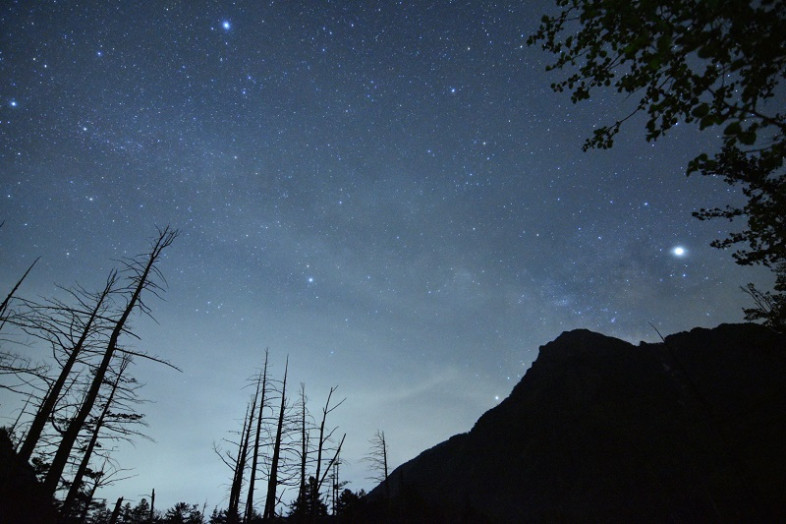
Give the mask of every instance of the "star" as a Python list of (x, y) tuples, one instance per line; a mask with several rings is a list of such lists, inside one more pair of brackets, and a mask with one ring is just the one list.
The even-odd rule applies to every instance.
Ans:
[(679, 245), (672, 248), (671, 253), (674, 257), (681, 258), (687, 255), (687, 250), (682, 246), (679, 246)]
[(222, 23), (222, 26), (224, 30), (229, 31), (231, 28), (231, 24), (228, 20), (224, 20)]

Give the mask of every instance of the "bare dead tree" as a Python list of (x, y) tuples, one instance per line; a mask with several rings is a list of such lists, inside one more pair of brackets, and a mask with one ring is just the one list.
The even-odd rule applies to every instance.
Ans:
[(240, 439), (238, 451), (234, 466), (234, 474), (230, 492), (229, 505), (227, 512), (227, 522), (232, 523), (237, 522), (239, 515), (239, 505), (249, 441), (250, 430), (253, 423), (253, 418), (255, 410), (255, 405), (247, 407)]
[(94, 424), (93, 430), (76, 473), (72, 479), (69, 491), (60, 509), (61, 515), (66, 518), (73, 509), (73, 505), (82, 486), (84, 477), (96, 446), (98, 443), (99, 434), (104, 427), (120, 385), (121, 379), (131, 362), (131, 357), (125, 355), (122, 359), (111, 385), (108, 397), (101, 411)]
[[(13, 393), (24, 394), (28, 393), (25, 388), (30, 387), (40, 390), (40, 386), (34, 386), (32, 381), (47, 383), (47, 367), (40, 364), (34, 364), (30, 358), (21, 356), (9, 350), (7, 344), (20, 342), (4, 335), (0, 340), (3, 344), (0, 348), (0, 376), (4, 381), (12, 377), (15, 383), (0, 383), (0, 388)], [(17, 327), (23, 326), (27, 323), (30, 312), (26, 307), (20, 312), (11, 309), (11, 304), (16, 298), (24, 307), (27, 302), (16, 297), (16, 293), (21, 285), (38, 261), (40, 257), (31, 264), (0, 305), (0, 331), (8, 324)]]
[(370, 441), (371, 448), (368, 455), (362, 459), (370, 465), (372, 474), (369, 479), (380, 483), (384, 485), (386, 497), (389, 499), (389, 487), (387, 482), (388, 478), (388, 460), (389, 450), (384, 431), (377, 430), (376, 434)]
[(94, 332), (98, 320), (106, 310), (107, 300), (114, 291), (117, 283), (117, 271), (112, 271), (107, 279), (103, 290), (92, 297), (86, 297), (83, 293), (71, 292), (72, 296), (76, 298), (80, 306), (86, 306), (86, 298), (93, 298), (94, 302), (87, 319), (78, 331), (79, 335), (72, 345), (66, 342), (75, 325), (78, 324), (76, 309), (58, 305), (59, 312), (69, 312), (70, 321), (64, 321), (65, 327), (54, 316), (49, 320), (41, 320), (33, 323), (45, 333), (44, 337), (52, 344), (53, 348), (66, 349), (67, 358), (62, 365), (59, 375), (41, 402), (18, 454), (25, 462), (29, 460), (47, 421), (50, 417), (61, 394), (68, 378)]
[(25, 413), (28, 406), (32, 400), (33, 396), (28, 396), (24, 404), (16, 418), (11, 426), (7, 428), (9, 436), (14, 434), (17, 426), (22, 417)]
[(268, 481), (266, 501), (263, 516), (264, 519), (272, 519), (275, 517), (276, 495), (277, 487), (279, 482), (278, 475), (278, 470), (281, 451), (282, 435), (283, 434), (286, 405), (286, 388), (288, 365), (288, 356), (286, 361), (281, 393), (281, 400), (276, 433)]
[(86, 520), (88, 511), (90, 510), (90, 506), (95, 496), (95, 494), (100, 484), (101, 477), (105, 474), (103, 468), (93, 476), (93, 482), (86, 493), (85, 502), (79, 515), (78, 520), (80, 522), (85, 522)]
[(117, 499), (115, 506), (110, 518), (110, 524), (115, 524), (117, 521), (121, 511), (124, 498), (122, 496)]
[[(327, 429), (327, 416), (345, 401), (343, 399), (334, 405), (332, 399), (337, 387), (331, 387), (324, 407), (319, 425), (313, 422), (308, 412), (308, 399), (305, 393), (305, 385), (301, 383), (300, 398), (297, 414), (297, 429), (300, 437), (298, 454), (299, 462), (299, 487), (297, 497), (293, 505), (291, 515), (300, 518), (308, 517), (314, 519), (322, 516), (326, 508), (322, 500), (322, 487), (330, 472), (333, 463), (337, 458), (343, 443), (343, 437), (337, 448), (329, 449), (330, 443), (337, 428)], [(319, 435), (314, 439), (310, 435), (311, 430), (317, 430)], [(314, 467), (313, 475), (307, 474), (307, 467)], [(327, 453), (333, 453), (332, 458), (326, 459)], [(315, 450), (310, 448), (316, 442)]]
[[(327, 416), (344, 403), (345, 398), (332, 405), (331, 402), (333, 395), (337, 390), (339, 386), (332, 386), (329, 391), (326, 402), (322, 410), (322, 415), (319, 428), (319, 435), (317, 445), (316, 471), (315, 476), (318, 482), (317, 486), (320, 491), (332, 463), (336, 458), (340, 450), (341, 444), (339, 446), (335, 455), (329, 462), (323, 474), (321, 469), (323, 462), (323, 453), (327, 450), (326, 446), (333, 436), (337, 428), (335, 427), (327, 431), (326, 426)], [(341, 441), (343, 444), (344, 437)]]
[(58, 488), (61, 475), (70, 455), (74, 444), (98, 396), (98, 393), (112, 359), (118, 347), (118, 341), (132, 312), (139, 309), (149, 315), (149, 310), (141, 299), (142, 292), (148, 290), (156, 296), (162, 288), (156, 281), (164, 278), (155, 266), (164, 249), (170, 246), (177, 236), (177, 231), (167, 228), (161, 229), (149, 252), (143, 257), (138, 258), (127, 265), (130, 272), (128, 290), (130, 294), (126, 306), (115, 323), (111, 333), (101, 362), (95, 372), (93, 380), (80, 409), (65, 431), (50, 468), (43, 482), (43, 489), (52, 497)]
[(132, 478), (133, 475), (128, 474), (129, 470), (118, 467), (109, 457), (102, 457), (103, 461), (99, 470), (90, 473), (86, 475), (92, 481), (83, 494), (82, 508), (77, 518), (77, 522), (86, 522), (88, 513), (95, 498), (95, 494), (100, 488)]
[[(16, 393), (20, 393), (22, 388), (29, 383), (30, 379), (45, 379), (46, 367), (34, 364), (27, 358), (23, 358), (8, 351), (4, 348), (0, 348), (0, 377), (14, 376), (21, 384), (0, 384), (0, 388)], [(0, 304), (0, 331), (9, 323), (14, 324), (25, 323), (25, 313), (18, 314), (11, 310), (12, 301), (16, 298), (17, 292), (41, 257), (37, 257), (29, 266)], [(4, 221), (0, 223), (0, 229), (4, 225)], [(7, 342), (4, 338), (1, 342)]]
[(331, 482), (331, 514), (336, 516), (338, 508), (337, 506), (340, 498), (341, 489), (346, 486), (349, 482), (340, 480), (340, 467), (343, 462), (341, 459), (339, 454), (336, 454), (335, 460), (333, 461), (330, 478)]
[(307, 406), (307, 398), (305, 392), (305, 383), (300, 383), (300, 397), (298, 419), (299, 417), (300, 449), (299, 455), (300, 461), (300, 467), (298, 499), (302, 501), (306, 497), (310, 496), (306, 490), (307, 484), (306, 469), (309, 450), (309, 433), (307, 425), (307, 417), (308, 413)]
[(320, 490), (333, 466), (337, 465), (340, 459), (340, 454), (346, 437), (346, 433), (344, 433), (338, 445), (335, 449), (335, 451), (332, 457), (328, 463), (322, 476), (319, 480), (319, 486)]
[(378, 430), (374, 437), (370, 440), (371, 448), (369, 453), (366, 457), (367, 462), (369, 462), (373, 473), (371, 480), (375, 480), (383, 483), (388, 477), (388, 447), (385, 436), (384, 431)]
[(0, 331), (4, 327), (9, 318), (9, 309), (11, 301), (21, 285), (38, 261), (41, 258), (39, 257), (34, 260), (3, 301), (0, 305)]
[(151, 524), (154, 520), (155, 512), (155, 500), (156, 496), (155, 494), (155, 490), (153, 487), (151, 494), (150, 511), (148, 515), (148, 520)]
[(263, 369), (257, 380), (256, 396), (259, 397), (257, 420), (254, 443), (252, 450), (252, 462), (249, 475), (249, 483), (245, 513), (245, 521), (250, 522), (254, 515), (254, 501), (255, 483), (259, 459), (259, 455), (260, 441), (264, 409), (266, 405), (267, 383), (268, 355), (268, 350), (266, 349)]
[[(243, 427), (240, 432), (238, 441), (226, 440), (226, 442), (236, 447), (237, 452), (225, 451), (218, 445), (214, 444), (214, 450), (219, 457), (232, 471), (232, 482), (230, 486), (229, 505), (227, 511), (227, 520), (234, 522), (242, 519), (247, 522), (255, 518), (254, 502), (256, 487), (256, 482), (259, 477), (260, 461), (264, 458), (262, 436), (263, 431), (270, 433), (271, 416), (265, 417), (265, 409), (269, 407), (271, 387), (268, 371), (269, 353), (266, 349), (263, 369), (253, 377), (254, 393), (247, 406), (243, 421)], [(240, 506), (240, 498), (246, 471), (249, 470), (246, 500), (246, 505), (242, 515), (239, 510)]]
[[(305, 392), (305, 386), (301, 385), (299, 402), (291, 406), (287, 397), (288, 362), (287, 358), (283, 379), (275, 389), (267, 387), (270, 382), (268, 374), (269, 354), (266, 350), (264, 368), (255, 378), (255, 393), (243, 418), (244, 422), (239, 442), (234, 443), (238, 453), (221, 451), (214, 443), (214, 450), (233, 472), (233, 489), (230, 493), (229, 518), (234, 514), (239, 514), (239, 493), (243, 488), (236, 473), (250, 470), (246, 503), (243, 518), (247, 523), (255, 518), (254, 506), (255, 490), (259, 461), (262, 456), (266, 457), (267, 491), (262, 518), (267, 519), (276, 518), (276, 509), (289, 488), (295, 488), (297, 495), (295, 507), (305, 515), (310, 515), (311, 502), (315, 500), (321, 504), (320, 490), (338, 458), (345, 435), (335, 448), (332, 443), (335, 430), (327, 430), (327, 418), (343, 401), (336, 403), (334, 399), (336, 387), (331, 388), (323, 410), (321, 423), (318, 427), (312, 420), (308, 412), (308, 399)], [(270, 391), (279, 396), (275, 416), (264, 415), (275, 397), (271, 397)], [(317, 455), (320, 463), (316, 470), (318, 475), (308, 476), (309, 469), (315, 465)], [(262, 455), (262, 431), (266, 432), (264, 447), (268, 447), (268, 452)], [(311, 437), (315, 428), (319, 429), (319, 444), (315, 445), (316, 437)]]
[(6, 382), (0, 384), (0, 389), (5, 390), (12, 393), (25, 395), (29, 397), (30, 393), (30, 389), (44, 393), (49, 389), (50, 385), (47, 374), (48, 372), (48, 366), (41, 364), (34, 364), (31, 359), (14, 354), (10, 352), (0, 351), (0, 377), (7, 379), (13, 379), (13, 383)]

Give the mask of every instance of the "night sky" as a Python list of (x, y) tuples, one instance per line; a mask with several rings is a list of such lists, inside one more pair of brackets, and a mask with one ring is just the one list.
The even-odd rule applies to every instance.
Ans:
[[(347, 434), (343, 471), (353, 490), (372, 487), (363, 457), (377, 428), (386, 431), (394, 467), (455, 433), (469, 430), (479, 416), (506, 396), (528, 369), (540, 346), (566, 330), (583, 327), (636, 342), (692, 327), (740, 321), (747, 302), (739, 287), (750, 281), (769, 285), (768, 273), (734, 265), (730, 255), (707, 245), (737, 225), (692, 219), (691, 210), (741, 201), (722, 181), (685, 176), (684, 166), (695, 154), (716, 147), (718, 138), (681, 124), (656, 143), (645, 142), (642, 120), (629, 121), (613, 150), (581, 152), (593, 128), (625, 115), (637, 100), (602, 91), (578, 106), (548, 87), (561, 76), (543, 71), (552, 57), (524, 43), (550, 2), (351, 2), (33, 1), (3, 1), (0, 10), (0, 199), (0, 287), (4, 296), (35, 257), (42, 258), (19, 292), (27, 298), (59, 296), (54, 283), (98, 290), (119, 258), (145, 252), (158, 226), (171, 225), (182, 232), (159, 265), (169, 284), (163, 300), (147, 297), (157, 323), (137, 315), (132, 326), (142, 340), (125, 343), (173, 362), (183, 373), (138, 359), (131, 372), (142, 383), (150, 441), (122, 445), (115, 457), (136, 476), (98, 494), (135, 502), (155, 487), (160, 509), (181, 502), (226, 506), (231, 473), (211, 449), (239, 428), (251, 390), (244, 386), (270, 348), (271, 374), (280, 377), (289, 354), (292, 392), (303, 382), (316, 414), (333, 384), (347, 399), (330, 420)], [(24, 399), (1, 391), (0, 424), (11, 424)], [(38, 360), (48, 359), (47, 349), (35, 346), (24, 350)]]

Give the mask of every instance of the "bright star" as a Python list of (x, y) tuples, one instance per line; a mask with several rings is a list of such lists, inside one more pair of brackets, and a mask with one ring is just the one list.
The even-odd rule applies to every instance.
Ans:
[(686, 256), (687, 252), (685, 248), (681, 246), (675, 246), (671, 251), (672, 255), (676, 257), (681, 257)]
[(231, 26), (230, 22), (225, 20), (224, 22), (223, 20), (222, 26), (224, 29), (228, 31), (231, 27)]

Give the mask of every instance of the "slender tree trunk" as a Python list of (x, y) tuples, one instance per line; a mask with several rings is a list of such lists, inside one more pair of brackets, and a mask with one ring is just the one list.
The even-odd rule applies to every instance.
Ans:
[(67, 518), (72, 509), (73, 504), (81, 487), (83, 477), (88, 467), (93, 452), (98, 441), (99, 434), (104, 425), (104, 421), (109, 411), (113, 401), (123, 373), (127, 368), (130, 360), (127, 356), (123, 360), (113, 383), (109, 396), (103, 409), (96, 422), (92, 435), (77, 471), (73, 479), (70, 489), (66, 498), (60, 511), (63, 517)]
[(380, 435), (381, 450), (382, 456), (382, 462), (384, 477), (385, 493), (389, 505), (390, 503), (390, 488), (388, 480), (389, 476), (388, 471), (388, 450), (385, 437), (384, 432), (381, 432)]
[(230, 495), (227, 518), (228, 522), (234, 523), (239, 519), (239, 503), (245, 465), (245, 455), (246, 457), (251, 421), (256, 407), (252, 406), (246, 412), (238, 450), (238, 454), (235, 463), (235, 468)]
[(332, 505), (332, 510), (331, 508), (332, 515), (336, 516), (336, 502), (339, 496), (339, 476), (340, 462), (337, 455), (333, 468), (333, 472), (331, 481)]
[[(335, 387), (331, 387), (328, 395), (321, 420), (319, 432), (315, 478), (319, 481), (321, 478), (321, 471), (322, 457), (325, 441), (326, 440), (324, 435), (327, 415), (335, 408), (330, 408), (330, 403), (332, 395), (336, 389)], [(321, 481), (319, 485), (321, 488)]]
[(148, 518), (148, 522), (152, 523), (154, 519), (155, 511), (155, 489), (153, 488), (151, 493), (151, 497), (150, 510)]
[(150, 285), (151, 273), (154, 269), (154, 265), (163, 250), (173, 242), (177, 233), (167, 227), (161, 231), (147, 259), (146, 263), (139, 273), (133, 277), (134, 290), (124, 310), (115, 324), (111, 334), (102, 360), (96, 371), (94, 378), (81, 407), (75, 418), (70, 422), (63, 436), (54, 458), (43, 483), (44, 492), (53, 497), (57, 490), (60, 479), (74, 444), (95, 402), (105, 375), (116, 350), (119, 338), (131, 313), (138, 305), (142, 291)]
[(298, 498), (300, 499), (301, 503), (305, 501), (305, 498), (310, 496), (306, 490), (306, 466), (308, 451), (308, 435), (306, 425), (306, 404), (305, 385), (301, 382), (301, 403), (300, 422), (301, 444), (300, 478), (300, 482)]
[(369, 462), (375, 474), (372, 479), (383, 484), (386, 497), (389, 499), (388, 472), (388, 449), (385, 437), (384, 431), (378, 430), (376, 434), (370, 441), (372, 448), (369, 454), (363, 460)]
[[(8, 429), (9, 436), (14, 435), (17, 426), (23, 415), (24, 415), (31, 400), (32, 396), (28, 396), (25, 401), (25, 403), (14, 422)], [(20, 444), (18, 441), (15, 445), (18, 448)], [(52, 388), (50, 387), (47, 393)]]
[(330, 388), (323, 411), (320, 424), (317, 452), (315, 480), (316, 478), (316, 488), (314, 492), (309, 495), (312, 497), (311, 506), (315, 511), (318, 505), (319, 494), (332, 464), (337, 458), (344, 440), (343, 438), (333, 458), (328, 464), (323, 473), (321, 471), (326, 442), (330, 439), (334, 430), (329, 431), (327, 435), (325, 433), (327, 415), (337, 408), (343, 403), (345, 399), (343, 399), (333, 406), (331, 405), (332, 396), (337, 389), (337, 385)]
[(331, 467), (338, 464), (338, 462), (341, 450), (346, 437), (346, 432), (340, 441), (335, 453), (325, 469), (321, 479), (319, 479), (318, 490), (320, 489), (329, 472)]
[(94, 499), (97, 490), (99, 486), (99, 480), (97, 477), (94, 481), (86, 500), (84, 507), (83, 507), (78, 520), (81, 524), (85, 522), (90, 508), (90, 505)]
[(268, 481), (266, 501), (263, 519), (273, 519), (275, 516), (276, 494), (278, 480), (277, 476), (284, 420), (286, 396), (286, 387), (288, 364), (288, 357), (287, 357), (281, 395), (281, 399), (276, 436), (274, 446), (270, 472)]
[(110, 524), (116, 524), (117, 521), (121, 510), (123, 500), (122, 496), (117, 499), (117, 500), (116, 504), (111, 516), (110, 520)]
[(388, 450), (385, 439), (384, 432), (382, 432), (381, 439), (383, 456), (384, 474), (385, 479), (387, 480), (389, 476), (388, 471)]
[(263, 411), (265, 404), (268, 358), (268, 352), (266, 348), (265, 353), (265, 359), (263, 371), (261, 377), (261, 388), (259, 379), (257, 385), (257, 396), (259, 396), (259, 407), (257, 415), (257, 421), (254, 445), (253, 447), (252, 462), (249, 479), (249, 484), (245, 514), (245, 521), (250, 522), (253, 517), (254, 507), (254, 495), (256, 474), (258, 465), (259, 447), (261, 430), (261, 426), (263, 418)]
[(111, 272), (103, 290), (98, 296), (96, 303), (83, 329), (77, 342), (71, 350), (67, 360), (64, 364), (57, 379), (43, 399), (19, 452), (19, 456), (25, 461), (29, 461), (33, 451), (50, 416), (58, 400), (69, 375), (78, 357), (93, 329), (93, 325), (99, 314), (106, 298), (113, 292), (117, 278), (116, 270)]
[(11, 300), (16, 292), (40, 258), (41, 257), (37, 257), (31, 264), (13, 288), (8, 294), (0, 306), (0, 329), (4, 328), (7, 318), (6, 311)]
[(317, 453), (315, 477), (316, 486), (314, 492), (310, 493), (311, 501), (310, 508), (311, 506), (312, 511), (316, 511), (317, 504), (320, 490), (320, 479), (322, 456), (324, 444), (324, 431), (327, 409), (333, 390), (331, 386), (326, 406), (323, 410), (323, 416), (321, 421), (317, 445)]

